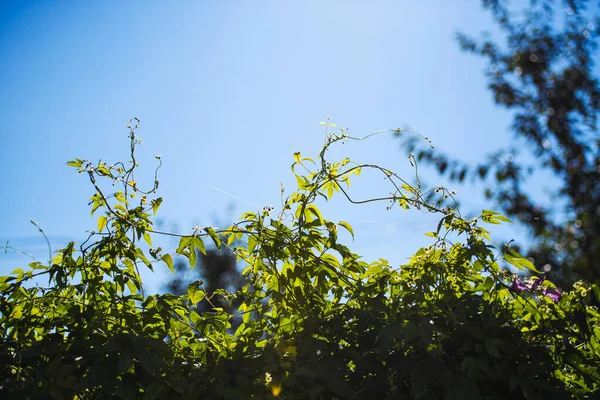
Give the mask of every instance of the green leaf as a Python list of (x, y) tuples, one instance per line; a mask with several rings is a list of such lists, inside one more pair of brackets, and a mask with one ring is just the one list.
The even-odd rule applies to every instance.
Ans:
[(318, 208), (313, 204), (308, 204), (305, 211), (308, 212), (309, 212), (315, 216), (318, 220), (320, 225), (322, 225), (324, 224), (324, 220)]
[(221, 240), (219, 236), (212, 227), (206, 227), (205, 230), (211, 238), (218, 249), (221, 249), (221, 244), (222, 246)]
[(198, 288), (199, 281), (196, 281), (190, 284), (189, 283), (187, 290), (187, 294), (191, 304), (195, 305), (201, 301), (205, 296), (205, 295), (204, 291)]
[(194, 248), (204, 255), (208, 254), (206, 252), (204, 241), (199, 237), (194, 237), (192, 241)]
[(195, 236), (186, 236), (181, 238), (176, 253), (186, 256), (188, 259), (190, 267), (194, 268), (196, 264), (196, 252), (195, 250), (198, 245), (201, 245), (201, 252), (203, 250), (205, 255), (204, 245), (201, 239)]
[(310, 181), (304, 176), (296, 175), (297, 183), (299, 189), (302, 190), (309, 190), (311, 186), (310, 183)]
[(144, 240), (151, 248), (152, 246), (152, 241), (151, 236), (147, 233), (149, 232), (144, 232), (143, 235)]
[(157, 212), (163, 200), (163, 199), (159, 197), (160, 198), (154, 199), (151, 202), (153, 213), (155, 216)]
[(484, 222), (492, 224), (499, 224), (502, 222), (507, 222), (512, 223), (512, 221), (508, 218), (496, 212), (489, 210), (482, 210), (482, 213), (481, 218)]
[(114, 196), (117, 201), (121, 203), (127, 203), (127, 201), (122, 191), (119, 191), (115, 192)]
[(106, 164), (102, 163), (97, 166), (96, 170), (100, 175), (107, 176), (112, 176), (110, 172), (106, 166)]
[(363, 278), (367, 278), (371, 276), (379, 274), (383, 269), (384, 268), (380, 265), (376, 264), (377, 265), (373, 265), (369, 266), (367, 270), (361, 275), (361, 279)]
[(197, 254), (194, 247), (192, 246), (191, 245), (187, 254), (188, 258), (188, 262), (191, 268), (195, 268), (196, 266)]
[(242, 234), (234, 233), (229, 233), (226, 238), (227, 238), (227, 242), (226, 240), (227, 246), (232, 246), (235, 241), (241, 239)]
[(172, 273), (175, 273), (173, 262), (172, 258), (170, 254), (164, 254), (161, 258), (161, 260), (165, 262)]
[(336, 185), (337, 184), (333, 181), (329, 182), (323, 187), (326, 188), (327, 196), (328, 199), (331, 199), (333, 196), (335, 191)]
[(83, 163), (83, 160), (79, 159), (73, 159), (75, 160), (68, 161), (66, 164), (66, 165), (74, 167), (81, 167)]
[(92, 207), (90, 216), (93, 216), (94, 212), (100, 207), (103, 205), (103, 200), (98, 199), (94, 199), (92, 202)]
[(404, 182), (401, 186), (403, 189), (411, 193), (415, 193), (417, 191), (413, 187), (405, 183)]
[(508, 248), (504, 255), (504, 259), (506, 261), (520, 270), (524, 270), (522, 269), (525, 268), (529, 270), (538, 274), (541, 274), (542, 272), (537, 270), (531, 261), (524, 257), (512, 248)]
[(176, 250), (177, 255), (178, 254), (184, 254), (187, 249), (189, 252), (189, 247), (190, 247), (193, 237), (194, 236), (185, 236), (181, 238), (180, 239), (179, 244)]
[(344, 221), (340, 221), (339, 223), (338, 221), (338, 225), (344, 227), (351, 235), (354, 240), (354, 235), (353, 230), (350, 224)]
[(16, 319), (21, 319), (23, 315), (22, 308), (22, 307), (17, 305), (17, 306), (14, 307), (10, 316), (11, 318)]
[(126, 283), (127, 286), (132, 294), (136, 294), (137, 292), (137, 288), (135, 284), (132, 280), (128, 280)]
[(117, 204), (112, 207), (115, 209), (121, 211), (126, 214), (128, 213), (128, 212), (127, 208), (120, 204)]

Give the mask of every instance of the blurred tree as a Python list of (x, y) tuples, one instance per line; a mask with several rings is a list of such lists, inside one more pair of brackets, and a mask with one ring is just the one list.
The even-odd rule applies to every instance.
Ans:
[[(246, 283), (238, 267), (235, 254), (225, 246), (221, 246), (221, 249), (207, 247), (205, 255), (197, 250), (196, 265), (191, 269), (188, 260), (178, 259), (173, 263), (175, 272), (169, 281), (164, 284), (164, 290), (170, 293), (178, 295), (187, 294), (188, 285), (194, 282), (201, 281), (201, 286), (206, 294), (205, 298), (196, 305), (195, 310), (199, 313), (210, 311), (217, 307), (227, 311), (235, 312), (241, 303), (241, 299), (234, 294)], [(231, 320), (232, 330), (236, 328), (242, 319)], [(222, 242), (226, 242), (225, 238), (221, 238)]]
[[(466, 163), (424, 147), (413, 139), (406, 138), (408, 151), (416, 153), (417, 158), (435, 166), (440, 173), (455, 181), (469, 179), (486, 182), (485, 193), (487, 198), (494, 199), (504, 213), (519, 220), (533, 235), (528, 255), (534, 258), (536, 266), (551, 275), (554, 280), (567, 287), (579, 278), (598, 283), (600, 279), (600, 140), (597, 130), (597, 117), (600, 105), (600, 91), (594, 63), (597, 49), (598, 22), (597, 5), (584, 0), (530, 0), (524, 9), (517, 9), (506, 0), (482, 0), (483, 7), (491, 12), (505, 43), (497, 44), (499, 36), (486, 34), (480, 42), (460, 32), (457, 37), (462, 49), (485, 58), (490, 66), (486, 73), (496, 103), (512, 111), (513, 122), (511, 128), (515, 135), (513, 144), (490, 155), (485, 162), (475, 165)], [(550, 171), (560, 185), (550, 199), (551, 206), (544, 207), (538, 193), (532, 194), (528, 189), (528, 178), (541, 171)], [(528, 152), (534, 157), (518, 156), (520, 152)]]
[(243, 286), (244, 281), (240, 272), (237, 268), (236, 257), (230, 250), (223, 247), (223, 251), (216, 249), (207, 249), (206, 255), (198, 252), (197, 257), (197, 262), (195, 268), (191, 269), (186, 260), (179, 260), (174, 263), (175, 273), (170, 281), (165, 284), (165, 290), (171, 293), (179, 295), (186, 293), (188, 285), (195, 281), (200, 280), (206, 293), (207, 297), (198, 304), (197, 311), (200, 312), (208, 311), (216, 307), (227, 309), (236, 304), (229, 304), (231, 303), (221, 291), (233, 293)]

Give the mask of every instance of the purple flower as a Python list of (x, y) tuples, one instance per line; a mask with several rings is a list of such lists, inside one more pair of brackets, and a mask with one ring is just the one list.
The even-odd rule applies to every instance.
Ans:
[(548, 297), (555, 302), (559, 302), (561, 298), (561, 293), (557, 289), (551, 288), (544, 288), (542, 292), (544, 295)]
[(527, 285), (523, 284), (518, 278), (514, 278), (513, 282), (510, 288), (511, 291), (517, 293), (525, 291), (530, 289)]
[(546, 277), (547, 276), (542, 276), (541, 278), (537, 278), (531, 285), (531, 290), (534, 291), (545, 281)]
[[(532, 282), (528, 284), (522, 283), (519, 279), (515, 277), (509, 289), (511, 291), (515, 293), (519, 293), (527, 291), (529, 292), (533, 292), (537, 291), (539, 294), (540, 285), (545, 281), (546, 277), (542, 276), (541, 278), (537, 278)], [(556, 302), (560, 301), (561, 297), (561, 293), (558, 289), (552, 288), (542, 288), (541, 293), (545, 296), (549, 297), (552, 301)]]

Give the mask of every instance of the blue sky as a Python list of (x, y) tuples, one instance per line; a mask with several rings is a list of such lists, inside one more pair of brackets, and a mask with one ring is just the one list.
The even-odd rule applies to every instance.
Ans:
[[(453, 34), (459, 30), (478, 36), (481, 30), (492, 28), (491, 19), (476, 0), (390, 1), (127, 1), (24, 1), (0, 0), (0, 188), (0, 239), (45, 260), (44, 243), (29, 219), (36, 220), (49, 236), (55, 250), (70, 240), (80, 241), (95, 225), (86, 202), (93, 192), (86, 178), (64, 164), (73, 157), (113, 162), (127, 158), (127, 122), (134, 116), (141, 119), (139, 158), (143, 168), (150, 173), (158, 153), (165, 164), (160, 172), (160, 195), (165, 199), (159, 215), (164, 226), (187, 234), (193, 225), (213, 225), (236, 218), (244, 211), (279, 202), (280, 181), (290, 190), (295, 182), (289, 168), (295, 152), (316, 157), (325, 134), (319, 123), (328, 117), (357, 137), (385, 128), (408, 127), (431, 139), (438, 150), (473, 161), (511, 141), (509, 113), (495, 106), (485, 84), (483, 60), (460, 51)], [(385, 204), (361, 207), (339, 201), (321, 206), (331, 220), (345, 219), (354, 225), (357, 237), (354, 249), (368, 259), (386, 258), (397, 265), (427, 241), (423, 234), (434, 229), (437, 220), (415, 212), (385, 211)], [(334, 154), (361, 162), (376, 163), (408, 176), (412, 172), (398, 140), (386, 134), (346, 145)], [(455, 187), (466, 211), (474, 213), (494, 206), (483, 202), (480, 188), (468, 185)], [(7, 273), (29, 261), (11, 252), (0, 256), (0, 273)], [(383, 188), (370, 180), (356, 181), (356, 197), (366, 197)], [(515, 228), (502, 228), (499, 238), (521, 238)], [(443, 181), (425, 170), (425, 180), (431, 184)], [(158, 284), (160, 277), (150, 277), (150, 286)]]

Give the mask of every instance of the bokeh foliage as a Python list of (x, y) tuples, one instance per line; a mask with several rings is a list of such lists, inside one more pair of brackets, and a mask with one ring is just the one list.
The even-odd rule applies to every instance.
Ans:
[[(409, 136), (407, 151), (416, 153), (418, 159), (435, 167), (437, 171), (455, 181), (471, 180), (484, 183), (486, 198), (493, 199), (504, 214), (519, 221), (532, 237), (532, 243), (520, 243), (530, 246), (527, 256), (533, 258), (556, 281), (566, 287), (581, 279), (600, 284), (600, 138), (597, 131), (597, 119), (600, 108), (600, 88), (596, 63), (600, 22), (597, 4), (586, 0), (531, 0), (519, 3), (502, 0), (482, 0), (483, 7), (491, 12), (499, 33), (476, 40), (462, 32), (457, 37), (462, 49), (485, 59), (488, 67), (486, 74), (495, 103), (511, 111), (514, 143), (491, 153), (485, 162), (469, 163), (422, 146)], [(553, 187), (549, 197), (531, 189), (531, 182), (549, 179)], [(481, 133), (491, 136), (495, 131)]]

